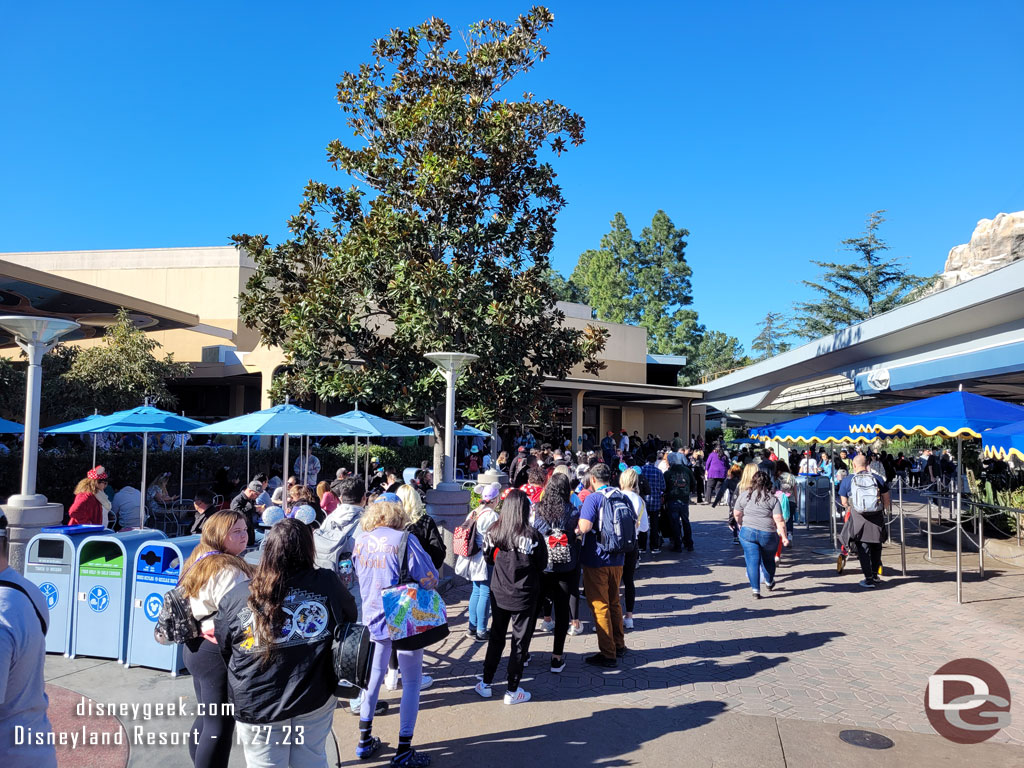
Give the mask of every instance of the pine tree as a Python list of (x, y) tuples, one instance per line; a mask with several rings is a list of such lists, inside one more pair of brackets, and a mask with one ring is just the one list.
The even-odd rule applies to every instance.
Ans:
[(785, 323), (785, 316), (781, 313), (768, 312), (763, 320), (756, 325), (763, 330), (755, 337), (751, 346), (752, 351), (761, 353), (757, 359), (767, 359), (790, 349), (793, 345), (785, 339), (791, 334)]
[(932, 280), (907, 273), (900, 258), (885, 259), (882, 254), (890, 248), (877, 234), (880, 224), (885, 221), (882, 209), (869, 214), (865, 231), (861, 236), (841, 241), (847, 250), (858, 255), (851, 263), (812, 261), (824, 271), (819, 282), (807, 281), (802, 282), (820, 294), (820, 300), (813, 302), (799, 302), (794, 305), (796, 313), (794, 335), (811, 339), (830, 334), (880, 314), (912, 300)]

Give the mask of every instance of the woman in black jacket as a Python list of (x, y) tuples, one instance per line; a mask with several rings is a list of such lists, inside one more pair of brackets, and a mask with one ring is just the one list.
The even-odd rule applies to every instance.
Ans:
[(491, 587), (492, 626), (481, 680), (475, 687), (475, 691), (484, 698), (492, 696), (491, 685), (504, 650), (508, 626), (512, 624), (512, 640), (508, 669), (507, 687), (504, 702), (511, 705), (529, 701), (531, 695), (518, 685), (529, 654), (529, 647), (536, 621), (542, 574), (547, 565), (547, 546), (541, 534), (529, 524), (530, 502), (526, 494), (513, 489), (498, 507), (499, 518), (488, 531), (485, 558), (493, 567)]
[(534, 526), (545, 541), (554, 540), (555, 548), (549, 548), (549, 561), (542, 577), (541, 596), (552, 602), (554, 616), (553, 647), (549, 668), (552, 673), (560, 673), (565, 667), (563, 652), (571, 616), (570, 601), (574, 593), (578, 596), (579, 572), (579, 543), (575, 532), (579, 517), (579, 513), (570, 502), (573, 487), (567, 475), (553, 474), (545, 487), (543, 496), (534, 509)]
[(335, 692), (338, 682), (334, 671), (332, 645), (337, 624), (357, 620), (356, 602), (334, 572), (314, 567), (315, 553), (312, 530), (298, 519), (283, 519), (268, 531), (260, 563), (251, 581), (237, 586), (222, 599), (214, 623), (215, 638), (227, 662), (229, 694), (237, 724), (236, 732), (248, 765), (298, 765), (327, 767), (325, 748), (337, 703)]

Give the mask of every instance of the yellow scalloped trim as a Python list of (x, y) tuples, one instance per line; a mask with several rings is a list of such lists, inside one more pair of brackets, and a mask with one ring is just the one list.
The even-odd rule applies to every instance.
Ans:
[(951, 438), (963, 437), (981, 438), (981, 433), (966, 427), (954, 431), (941, 426), (932, 429), (928, 429), (920, 425), (910, 428), (900, 425), (888, 429), (875, 425), (856, 425), (851, 427), (852, 432), (873, 432), (887, 435), (900, 434), (911, 436), (919, 435), (928, 436), (934, 436), (939, 435)]
[(780, 442), (790, 442), (794, 443), (799, 442), (810, 443), (835, 444), (869, 443), (874, 441), (874, 437), (871, 438), (862, 436), (843, 438), (837, 438), (831, 437), (824, 439), (816, 437), (794, 436), (787, 435), (781, 436), (764, 436), (764, 439), (774, 440)]
[(1002, 460), (1007, 460), (1013, 457), (1017, 457), (1024, 461), (1024, 453), (1014, 447), (1007, 449), (1001, 447), (983, 446), (983, 455), (987, 457), (996, 458)]

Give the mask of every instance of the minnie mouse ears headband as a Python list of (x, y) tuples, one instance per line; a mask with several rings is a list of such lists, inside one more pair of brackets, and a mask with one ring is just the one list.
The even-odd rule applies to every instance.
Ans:
[(89, 470), (87, 473), (87, 478), (95, 480), (105, 480), (109, 478), (104, 467), (99, 465), (94, 468)]

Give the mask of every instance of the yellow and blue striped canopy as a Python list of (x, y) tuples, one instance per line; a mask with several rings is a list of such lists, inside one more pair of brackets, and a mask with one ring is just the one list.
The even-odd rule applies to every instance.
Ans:
[(830, 409), (824, 412), (761, 427), (751, 431), (752, 436), (762, 439), (770, 439), (782, 442), (852, 443), (859, 442), (865, 443), (873, 441), (875, 436), (855, 435), (850, 432), (851, 415)]
[(850, 430), (855, 433), (870, 433), (937, 436), (950, 438), (961, 437), (981, 438), (986, 431), (1024, 420), (1024, 407), (963, 391), (956, 391), (916, 401), (905, 403), (856, 416), (851, 419)]
[(983, 452), (985, 456), (1006, 460), (1013, 456), (1024, 461), (1024, 420), (993, 429), (982, 434)]

